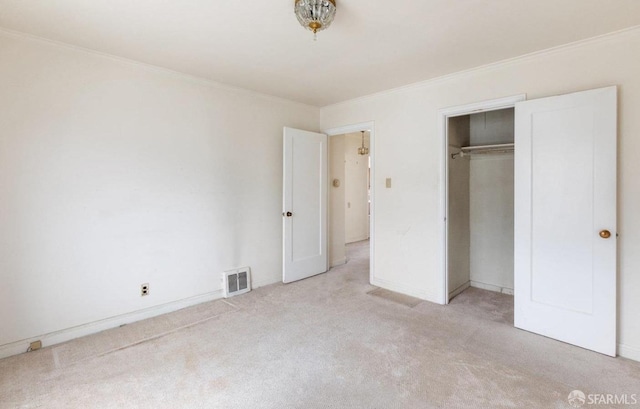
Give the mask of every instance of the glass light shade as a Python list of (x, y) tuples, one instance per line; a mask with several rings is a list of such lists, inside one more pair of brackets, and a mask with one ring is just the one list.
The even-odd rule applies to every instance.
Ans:
[(362, 143), (361, 147), (358, 148), (358, 154), (361, 155), (368, 155), (369, 153), (369, 148), (365, 146), (365, 143), (364, 138), (365, 132), (363, 131), (361, 131), (362, 139)]
[(295, 0), (295, 13), (301, 25), (315, 33), (328, 28), (333, 20), (336, 11), (335, 0)]

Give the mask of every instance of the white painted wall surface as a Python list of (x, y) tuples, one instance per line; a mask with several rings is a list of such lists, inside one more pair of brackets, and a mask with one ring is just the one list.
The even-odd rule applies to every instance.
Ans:
[(497, 290), (502, 288), (513, 291), (514, 274), (514, 154), (493, 154), (491, 155), (477, 155), (471, 158), (470, 163), (470, 247), (470, 277), (473, 285), (482, 284), (491, 286), (486, 288)]
[[(326, 107), (321, 110), (321, 129), (327, 129), (367, 121), (375, 121), (376, 129), (376, 203), (375, 236), (376, 248), (373, 282), (381, 286), (436, 302), (441, 301), (443, 288), (441, 240), (440, 233), (443, 221), (440, 217), (440, 173), (443, 148), (437, 130), (437, 109), (525, 93), (531, 99), (612, 85), (619, 85), (619, 276), (619, 350), (621, 354), (640, 360), (640, 320), (636, 319), (640, 306), (640, 275), (636, 272), (640, 261), (640, 217), (637, 212), (637, 205), (640, 201), (640, 162), (636, 159), (640, 154), (640, 86), (640, 28), (434, 80)], [(393, 177), (393, 188), (385, 189), (385, 178)]]
[[(360, 132), (345, 135), (344, 153), (345, 193), (345, 239), (346, 243), (350, 243), (369, 239), (368, 189), (368, 155), (358, 155), (357, 150), (362, 144), (362, 136)], [(365, 132), (365, 146), (369, 148), (369, 135)]]
[(513, 108), (508, 108), (470, 115), (470, 145), (484, 145), (510, 143), (514, 143), (514, 122), (515, 114)]
[[(470, 252), (471, 264), (470, 273), (472, 284), (494, 290), (505, 289), (513, 292), (514, 272), (514, 154), (485, 154), (472, 156), (470, 163)], [(514, 109), (505, 109), (470, 115), (470, 145), (514, 143)]]
[[(328, 136), (329, 150), (329, 186), (328, 190), (329, 202), (329, 223), (328, 241), (329, 255), (329, 266), (332, 267), (346, 263), (345, 222), (345, 152), (344, 148), (345, 142), (345, 135)], [(339, 180), (339, 187), (333, 186), (333, 180)]]
[[(281, 281), (282, 247), (282, 131), (283, 125), (317, 131), (319, 109), (205, 82), (171, 72), (32, 39), (3, 34), (0, 38), (0, 273), (0, 341), (2, 345), (203, 294), (214, 294), (221, 289), (220, 272), (234, 267), (251, 266), (254, 287)], [(140, 297), (140, 283), (150, 283), (150, 296)]]

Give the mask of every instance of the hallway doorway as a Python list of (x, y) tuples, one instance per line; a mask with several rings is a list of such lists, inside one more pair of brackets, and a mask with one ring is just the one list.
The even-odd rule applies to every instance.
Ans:
[[(360, 258), (363, 251), (370, 255), (369, 239), (371, 234), (371, 159), (370, 154), (371, 132), (368, 128), (356, 131), (333, 135), (329, 135), (328, 152), (329, 192), (328, 196), (329, 222), (328, 242), (329, 266), (334, 267), (342, 265), (350, 261), (351, 255), (356, 249)], [(369, 264), (369, 256), (365, 260)]]

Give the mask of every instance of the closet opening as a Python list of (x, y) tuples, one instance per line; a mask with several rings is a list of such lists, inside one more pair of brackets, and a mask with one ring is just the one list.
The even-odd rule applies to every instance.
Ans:
[(514, 107), (446, 117), (447, 142), (446, 251), (446, 303), (461, 303), (487, 309), (487, 313), (498, 314), (509, 324), (513, 323), (514, 263)]

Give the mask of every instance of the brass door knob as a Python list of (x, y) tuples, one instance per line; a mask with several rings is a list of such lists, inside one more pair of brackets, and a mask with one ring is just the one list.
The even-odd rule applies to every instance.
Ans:
[(602, 230), (601, 232), (600, 230), (599, 236), (604, 239), (607, 239), (611, 237), (611, 235), (610, 231), (606, 230)]

